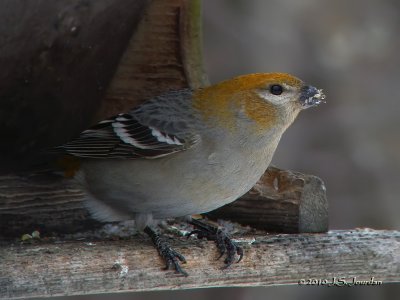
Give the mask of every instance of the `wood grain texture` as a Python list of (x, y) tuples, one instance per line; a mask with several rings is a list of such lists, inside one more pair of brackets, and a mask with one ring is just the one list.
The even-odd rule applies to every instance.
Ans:
[(239, 242), (255, 239), (251, 245), (244, 243), (245, 253), (243, 261), (226, 270), (221, 270), (222, 261), (216, 261), (217, 253), (213, 243), (196, 239), (176, 238), (170, 243), (185, 256), (188, 262), (184, 267), (189, 273), (188, 277), (179, 276), (172, 271), (162, 271), (163, 264), (153, 248), (149, 239), (138, 237), (126, 240), (108, 241), (71, 241), (60, 243), (49, 243), (41, 242), (32, 245), (8, 244), (0, 248), (0, 298), (42, 297), (137, 291), (146, 291), (231, 286), (263, 286), (285, 284), (297, 284), (302, 279), (326, 279), (331, 281), (332, 277), (362, 280), (378, 280), (384, 283), (400, 281), (400, 232), (392, 231), (378, 231), (365, 229), (349, 231), (332, 231), (325, 234), (313, 234), (249, 235), (238, 237)]
[(199, 0), (190, 1), (184, 0), (172, 0), (168, 1), (158, 0), (153, 0), (146, 9), (135, 33), (132, 37), (109, 87), (98, 116), (99, 120), (121, 112), (128, 111), (149, 98), (159, 95), (168, 90), (187, 88), (198, 88), (208, 83), (203, 68), (201, 18), (201, 4)]
[(46, 234), (53, 232), (61, 233), (68, 232), (74, 232), (90, 228), (94, 226), (99, 226), (99, 223), (91, 219), (83, 204), (84, 193), (72, 180), (62, 179), (58, 177), (43, 175), (29, 176), (7, 175), (0, 177), (0, 238), (14, 238), (23, 234), (34, 230), (38, 230)]

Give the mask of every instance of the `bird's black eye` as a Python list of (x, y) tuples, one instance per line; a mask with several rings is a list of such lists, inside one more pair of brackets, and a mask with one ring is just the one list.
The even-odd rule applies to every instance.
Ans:
[(283, 87), (281, 85), (275, 84), (273, 85), (271, 85), (270, 88), (270, 92), (275, 95), (281, 95), (283, 91)]

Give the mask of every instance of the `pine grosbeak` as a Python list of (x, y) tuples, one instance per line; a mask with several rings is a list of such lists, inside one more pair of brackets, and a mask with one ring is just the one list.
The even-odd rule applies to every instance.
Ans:
[[(245, 75), (194, 91), (187, 89), (169, 92), (148, 101), (137, 108), (110, 118), (81, 133), (79, 137), (59, 148), (71, 155), (82, 158), (81, 167), (77, 177), (86, 189), (88, 196), (86, 203), (95, 218), (104, 221), (135, 219), (139, 228), (146, 228), (155, 243), (160, 243), (160, 238), (151, 228), (156, 220), (208, 212), (233, 201), (251, 189), (268, 167), (282, 134), (291, 124), (301, 110), (319, 104), (325, 97), (321, 90), (306, 85), (298, 78), (282, 73), (266, 73)], [(168, 247), (159, 250), (161, 255), (180, 272), (186, 274), (179, 266), (177, 259), (184, 260), (178, 253)], [(233, 263), (229, 257), (225, 263)]]

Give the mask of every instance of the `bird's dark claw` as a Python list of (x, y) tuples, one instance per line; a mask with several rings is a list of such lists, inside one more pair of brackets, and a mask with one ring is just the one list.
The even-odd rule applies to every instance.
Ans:
[(179, 262), (186, 263), (185, 257), (178, 252), (173, 249), (156, 231), (149, 227), (146, 227), (144, 230), (151, 238), (155, 247), (158, 251), (160, 255), (164, 260), (166, 264), (165, 269), (166, 270), (173, 268), (178, 273), (185, 276), (189, 275), (182, 268)]
[(238, 262), (242, 261), (243, 255), (243, 250), (236, 242), (231, 239), (229, 235), (222, 230), (218, 228), (216, 235), (216, 242), (218, 249), (220, 253), (219, 260), (226, 252), (226, 257), (224, 261), (225, 265), (224, 268), (226, 268), (230, 266), (235, 260), (236, 255), (240, 256), (239, 257), (237, 261)]
[(189, 233), (188, 236), (195, 235), (200, 239), (205, 238), (211, 240), (215, 242), (218, 249), (220, 256), (217, 258), (219, 259), (226, 254), (226, 257), (224, 261), (225, 264), (224, 269), (229, 267), (235, 261), (236, 255), (239, 256), (237, 262), (241, 261), (243, 257), (243, 249), (234, 241), (231, 238), (226, 232), (216, 227), (194, 219), (189, 222), (193, 225), (198, 228)]

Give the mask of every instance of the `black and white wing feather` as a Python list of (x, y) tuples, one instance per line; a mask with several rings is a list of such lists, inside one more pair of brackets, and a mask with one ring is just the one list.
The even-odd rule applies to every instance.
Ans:
[(195, 136), (168, 133), (164, 130), (147, 124), (142, 124), (133, 114), (121, 114), (103, 121), (81, 133), (79, 137), (59, 147), (58, 150), (62, 150), (70, 154), (78, 157), (93, 158), (121, 158), (125, 159), (146, 158), (157, 158), (188, 149), (195, 144), (197, 140)]

